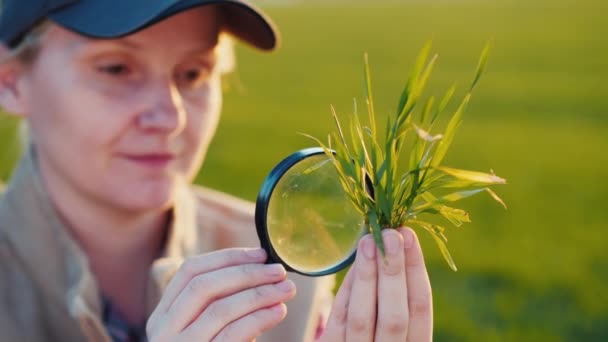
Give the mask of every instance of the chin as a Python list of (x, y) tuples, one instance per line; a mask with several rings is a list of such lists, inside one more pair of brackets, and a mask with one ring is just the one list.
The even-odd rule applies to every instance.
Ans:
[(126, 210), (136, 212), (140, 212), (170, 209), (173, 205), (175, 200), (176, 186), (176, 182), (172, 181), (167, 181), (163, 182), (159, 182), (140, 184), (119, 189), (120, 193), (115, 196), (115, 199), (119, 198), (118, 205)]

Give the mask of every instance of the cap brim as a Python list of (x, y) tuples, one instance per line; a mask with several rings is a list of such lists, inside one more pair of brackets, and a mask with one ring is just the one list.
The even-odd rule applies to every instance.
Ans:
[(57, 10), (50, 14), (49, 18), (64, 27), (84, 35), (96, 38), (119, 38), (136, 32), (173, 15), (192, 8), (205, 5), (218, 5), (223, 16), (223, 30), (258, 49), (269, 51), (279, 47), (279, 37), (278, 32), (271, 20), (260, 10), (245, 1), (230, 0), (159, 0), (150, 2), (149, 0), (118, 0), (88, 1), (84, 0), (72, 5)]
[(227, 2), (222, 6), (224, 14), (226, 31), (244, 41), (260, 49), (269, 51), (278, 48), (280, 41), (280, 37), (278, 31), (272, 21), (261, 11), (249, 5), (246, 6), (241, 3), (231, 3)]

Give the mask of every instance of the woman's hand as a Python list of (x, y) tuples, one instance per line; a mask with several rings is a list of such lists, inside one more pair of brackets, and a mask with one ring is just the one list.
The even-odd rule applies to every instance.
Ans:
[(148, 339), (154, 341), (251, 341), (267, 330), (277, 325), (286, 316), (286, 308), (284, 303), (295, 296), (295, 284), (286, 278), (286, 270), (280, 265), (265, 265), (266, 255), (262, 249), (226, 249), (194, 257), (184, 263), (170, 282), (158, 305), (150, 316), (146, 328)]
[(371, 236), (366, 236), (360, 241), (357, 256), (354, 264), (347, 274), (339, 290), (333, 305), (326, 329), (320, 340), (325, 342), (358, 341), (399, 341), (424, 342), (432, 340), (432, 301), (431, 288), (422, 253), (417, 237), (411, 229), (405, 228), (397, 230), (383, 230), (383, 237), (387, 259), (383, 259)]

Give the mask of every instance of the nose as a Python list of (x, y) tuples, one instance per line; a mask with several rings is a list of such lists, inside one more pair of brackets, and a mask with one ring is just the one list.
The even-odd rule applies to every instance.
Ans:
[(179, 91), (173, 82), (168, 81), (159, 82), (151, 88), (149, 102), (151, 105), (138, 116), (137, 121), (139, 127), (145, 131), (165, 134), (171, 136), (175, 136), (182, 132), (186, 124), (186, 115), (183, 100)]

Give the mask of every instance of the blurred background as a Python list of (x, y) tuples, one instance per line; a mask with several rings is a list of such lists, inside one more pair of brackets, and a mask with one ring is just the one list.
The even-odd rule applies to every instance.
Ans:
[[(238, 70), (228, 78), (223, 118), (204, 167), (196, 182), (254, 201), (260, 185), (271, 168), (284, 157), (298, 149), (315, 145), (297, 131), (323, 137), (334, 128), (329, 109), (331, 103), (343, 117), (350, 113), (354, 97), (363, 109), (363, 52), (369, 53), (378, 116), (394, 115), (398, 97), (420, 48), (430, 39), (439, 58), (426, 94), (442, 95), (453, 82), (459, 86), (456, 99), (461, 99), (473, 76), (479, 54), (486, 41), (493, 40), (489, 62), (444, 165), (473, 170), (494, 171), (510, 184), (495, 188), (510, 207), (506, 211), (485, 195), (468, 199), (458, 205), (471, 213), (473, 222), (448, 231), (448, 246), (460, 271), (451, 272), (429, 235), (420, 232), (434, 290), (435, 341), (608, 341), (608, 258), (606, 233), (608, 218), (608, 37), (608, 0), (337, 0), (257, 1), (274, 19), (283, 33), (283, 45), (277, 54), (266, 55), (238, 46)], [(0, 179), (7, 180), (19, 152), (14, 120), (0, 115)]]

